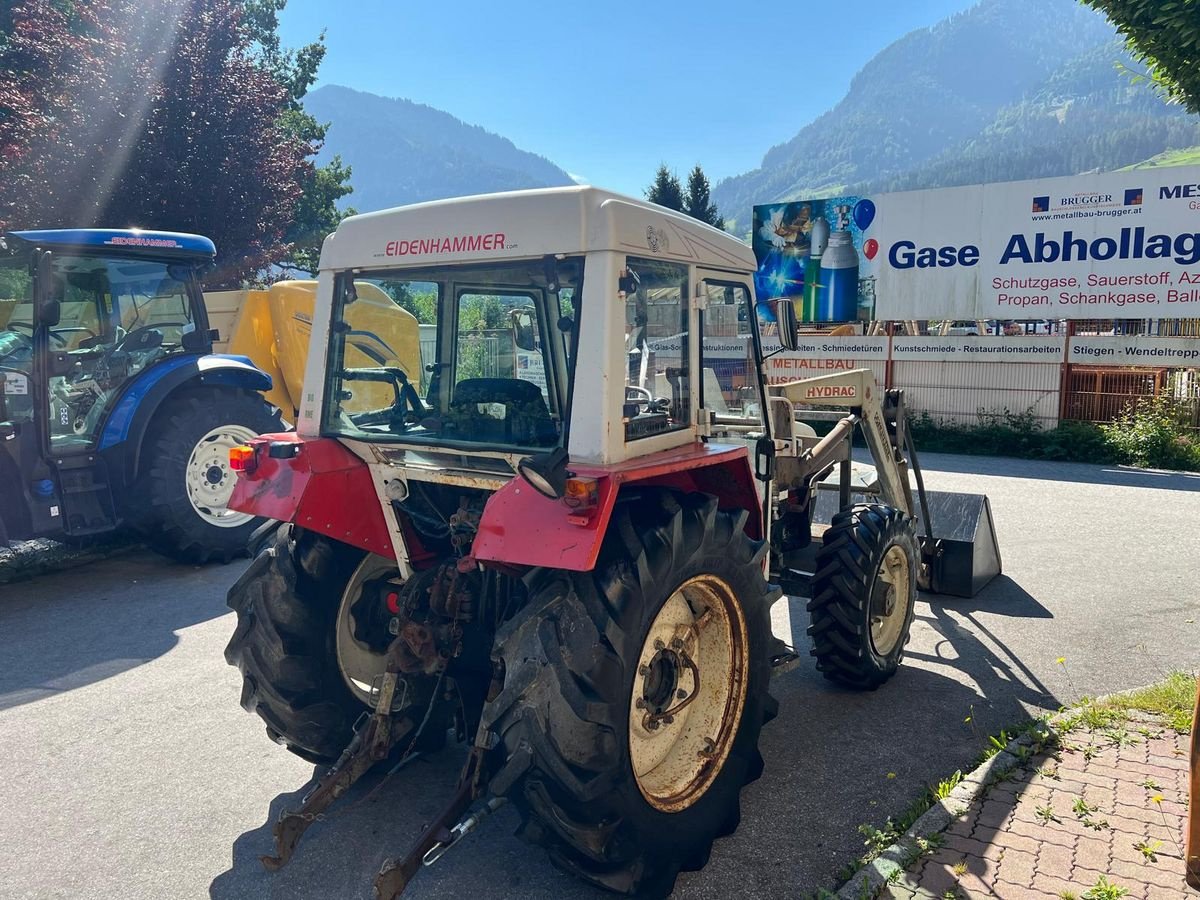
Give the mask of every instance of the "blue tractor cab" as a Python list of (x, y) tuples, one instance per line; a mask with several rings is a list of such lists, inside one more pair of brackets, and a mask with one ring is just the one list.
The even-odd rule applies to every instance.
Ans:
[(136, 527), (165, 552), (192, 561), (232, 557), (242, 551), (257, 521), (225, 508), (235, 478), (228, 468), (228, 449), (259, 433), (283, 430), (278, 414), (260, 395), (272, 381), (246, 358), (215, 354), (199, 278), (215, 259), (214, 243), (199, 235), (130, 229), (63, 229), (8, 232), (0, 242), (0, 542), (41, 536), (83, 539), (126, 525)]

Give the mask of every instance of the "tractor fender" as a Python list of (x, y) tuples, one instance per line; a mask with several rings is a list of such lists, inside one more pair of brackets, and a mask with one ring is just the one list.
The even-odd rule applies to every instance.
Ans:
[[(253, 470), (241, 472), (228, 505), (230, 509), (296, 525), (381, 556), (395, 558), (388, 525), (376, 496), (373, 479), (367, 464), (333, 438), (304, 439), (295, 432), (259, 436), (249, 442), (256, 449)], [(406, 533), (405, 540), (414, 563), (425, 554), (413, 535)], [(272, 456), (269, 448), (288, 444), (298, 444), (288, 455)]]
[(176, 390), (191, 387), (229, 387), (261, 392), (271, 390), (272, 378), (257, 368), (249, 358), (242, 356), (208, 354), (179, 356), (169, 358), (141, 372), (126, 385), (108, 413), (101, 428), (97, 449), (108, 461), (110, 473), (126, 486), (132, 484), (140, 471), (142, 446), (148, 429), (156, 413)]
[(613, 465), (570, 464), (574, 476), (597, 479), (597, 504), (584, 514), (562, 501), (543, 496), (518, 475), (498, 491), (486, 503), (471, 553), (478, 562), (587, 571), (595, 567), (615, 504), (621, 494), (643, 487), (662, 487), (687, 493), (700, 492), (717, 496), (721, 509), (744, 509), (748, 514), (743, 528), (751, 539), (761, 539), (761, 508), (753, 478), (748, 450), (746, 446), (711, 443), (685, 446)]

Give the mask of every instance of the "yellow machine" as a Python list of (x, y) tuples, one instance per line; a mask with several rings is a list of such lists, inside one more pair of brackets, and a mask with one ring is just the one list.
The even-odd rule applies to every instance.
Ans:
[[(265, 397), (282, 410), (285, 419), (296, 422), (310, 338), (317, 281), (279, 281), (268, 289), (205, 293), (210, 325), (218, 329), (222, 338), (215, 350), (248, 357), (273, 379), (273, 388)], [(421, 384), (420, 326), (417, 319), (377, 286), (366, 282), (356, 282), (357, 300), (347, 311), (346, 320), (351, 329), (347, 339), (345, 367), (400, 367), (414, 384)], [(361, 411), (389, 406), (394, 400), (389, 384), (364, 382), (356, 387), (350, 410)]]

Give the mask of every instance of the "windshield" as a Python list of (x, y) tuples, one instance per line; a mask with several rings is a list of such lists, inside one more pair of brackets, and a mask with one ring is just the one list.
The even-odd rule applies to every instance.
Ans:
[(583, 268), (582, 258), (555, 261), (537, 260), (500, 265), (409, 270), (338, 279), (332, 320), (324, 422), (325, 433), (361, 439), (497, 448), (545, 448), (560, 444), (566, 424), (566, 396), (574, 327)]

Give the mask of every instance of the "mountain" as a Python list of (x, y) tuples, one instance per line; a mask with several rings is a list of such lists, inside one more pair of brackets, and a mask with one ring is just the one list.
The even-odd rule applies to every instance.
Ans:
[(352, 168), (353, 193), (344, 201), (361, 213), (426, 200), (488, 192), (572, 184), (569, 174), (541, 156), (518, 149), (509, 140), (477, 126), (467, 124), (449, 114), (408, 100), (388, 98), (329, 84), (313, 91), (304, 98), (304, 108), (319, 121), (329, 124), (325, 145), (318, 157), (319, 164), (338, 154)]
[(984, 0), (932, 27), (912, 32), (881, 51), (857, 73), (844, 99), (785, 143), (769, 149), (757, 170), (719, 182), (713, 189), (714, 203), (743, 230), (748, 229), (751, 205), (795, 198), (922, 188), (1068, 174), (1127, 165), (1169, 149), (1200, 144), (1200, 119), (1164, 103), (1145, 84), (1135, 84), (1116, 64), (1129, 61), (1112, 26), (1103, 17), (1072, 0)]

